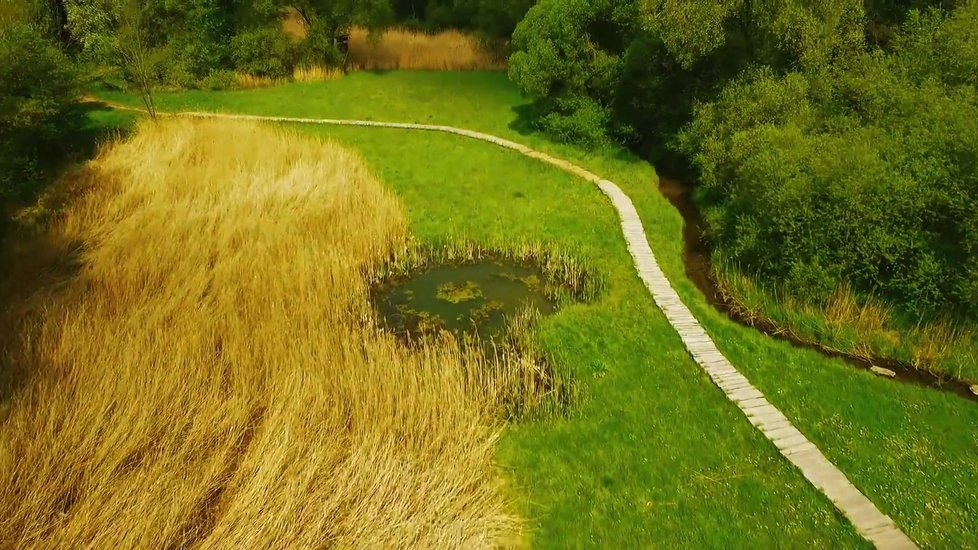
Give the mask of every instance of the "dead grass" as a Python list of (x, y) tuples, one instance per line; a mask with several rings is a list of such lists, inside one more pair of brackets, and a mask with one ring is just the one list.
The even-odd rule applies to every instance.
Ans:
[[(402, 29), (389, 29), (372, 38), (366, 29), (354, 27), (350, 36), (347, 68), (353, 70), (391, 70), (398, 69), (421, 70), (506, 70), (506, 54), (492, 51), (484, 46), (473, 36), (453, 30), (432, 34)], [(296, 10), (289, 8), (283, 12), (282, 29), (296, 41), (303, 41), (308, 33), (305, 22)]]
[(516, 533), (519, 524), (507, 511), (492, 460), (498, 392), (534, 367), (513, 360), (503, 369), (447, 339), (411, 351), (373, 327), (364, 278), (405, 247), (408, 233), (401, 208), (363, 166), (358, 157), (335, 145), (252, 124), (170, 120), (144, 124), (130, 141), (107, 149), (72, 182), (87, 191), (67, 208), (44, 237), (56, 249), (78, 249), (75, 274), (36, 293), (18, 318), (19, 343), (6, 349), (5, 360), (23, 366), (29, 377), (0, 408), (0, 546), (22, 548), (111, 547), (482, 547), (498, 545)]
[(234, 89), (252, 89), (263, 88), (287, 83), (289, 79), (281, 78), (275, 78), (264, 76), (258, 76), (245, 73), (236, 73), (234, 76)]
[[(973, 350), (973, 335), (964, 330), (955, 327), (946, 321), (935, 321), (920, 326), (917, 330), (919, 337), (915, 338), (912, 344), (913, 348), (913, 361), (915, 366), (922, 367), (938, 362), (950, 356), (960, 349)], [(953, 373), (960, 377), (961, 373)]]
[(503, 70), (506, 66), (504, 58), (483, 48), (474, 37), (454, 30), (431, 34), (422, 33), (400, 29), (391, 29), (383, 32), (377, 40), (371, 40), (366, 30), (355, 27), (350, 37), (348, 64), (351, 68), (361, 70), (387, 70), (402, 69), (425, 70)]
[(909, 326), (899, 320), (890, 307), (873, 297), (859, 297), (847, 285), (840, 285), (824, 303), (811, 303), (793, 298), (789, 293), (779, 290), (771, 291), (762, 287), (750, 276), (728, 267), (720, 259), (714, 262), (716, 282), (729, 308), (748, 324), (767, 327), (773, 332), (837, 353), (846, 353), (865, 360), (894, 359), (941, 376), (950, 376), (972, 380), (978, 360), (973, 352), (976, 335), (975, 330), (938, 319)]
[(298, 82), (316, 82), (333, 81), (342, 78), (343, 74), (342, 69), (316, 65), (318, 66), (301, 67), (296, 67), (293, 72), (293, 81)]
[[(366, 28), (354, 27), (350, 35), (347, 68), (351, 70), (506, 70), (506, 54), (486, 47), (474, 36), (453, 30), (432, 34), (404, 29), (391, 28), (372, 38)], [(289, 7), (282, 11), (282, 29), (295, 41), (303, 41), (308, 33), (307, 24), (296, 9)]]
[(295, 67), (291, 80), (287, 78), (275, 78), (239, 73), (235, 75), (234, 84), (234, 89), (253, 89), (281, 85), (290, 82), (318, 82), (333, 81), (342, 78), (344, 73), (341, 69), (322, 66), (312, 66), (308, 67)]
[[(822, 309), (829, 323), (839, 325), (845, 325), (855, 327), (858, 332), (865, 333), (883, 330), (890, 322), (890, 315), (885, 305), (872, 298), (858, 299), (856, 295), (848, 285), (840, 284), (826, 301)], [(818, 313), (812, 307), (808, 306), (809, 313)]]

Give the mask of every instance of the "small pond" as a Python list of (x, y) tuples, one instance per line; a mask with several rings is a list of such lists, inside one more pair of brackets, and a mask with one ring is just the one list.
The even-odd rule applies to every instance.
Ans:
[(507, 320), (527, 308), (534, 309), (545, 315), (556, 311), (556, 304), (546, 291), (544, 274), (540, 269), (504, 260), (485, 260), (479, 262), (428, 267), (409, 276), (389, 283), (376, 289), (373, 294), (374, 303), (386, 327), (399, 335), (413, 338), (443, 330), (455, 333), (476, 333), (486, 342), (505, 334)]

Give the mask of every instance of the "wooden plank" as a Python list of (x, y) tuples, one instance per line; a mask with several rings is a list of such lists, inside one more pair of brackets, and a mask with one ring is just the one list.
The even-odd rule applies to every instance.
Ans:
[(835, 504), (849, 519), (860, 534), (879, 548), (902, 550), (917, 547), (888, 517), (884, 515), (778, 410), (729, 363), (683, 303), (657, 264), (639, 215), (629, 197), (616, 185), (575, 164), (532, 149), (521, 144), (483, 133), (447, 126), (369, 121), (274, 117), (212, 113), (161, 113), (162, 115), (300, 123), (374, 127), (445, 132), (490, 143), (541, 161), (596, 184), (609, 199), (621, 219), (622, 231), (640, 277), (645, 283), (656, 303), (683, 339), (694, 359), (711, 377), (730, 400), (737, 404), (752, 424), (760, 430), (803, 475)]

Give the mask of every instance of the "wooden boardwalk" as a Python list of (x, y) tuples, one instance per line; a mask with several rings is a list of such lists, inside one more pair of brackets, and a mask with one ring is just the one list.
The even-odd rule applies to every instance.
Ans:
[(552, 165), (597, 185), (610, 200), (620, 217), (623, 233), (639, 276), (697, 364), (705, 371), (724, 394), (777, 449), (790, 462), (849, 519), (859, 534), (881, 549), (910, 549), (918, 547), (902, 531), (847, 479), (845, 475), (774, 406), (726, 359), (674, 290), (656, 262), (638, 213), (629, 197), (616, 185), (572, 163), (535, 150), (515, 142), (478, 132), (447, 126), (348, 120), (261, 116), (208, 113), (176, 113), (181, 116), (274, 122), (390, 128), (450, 133), (491, 143)]

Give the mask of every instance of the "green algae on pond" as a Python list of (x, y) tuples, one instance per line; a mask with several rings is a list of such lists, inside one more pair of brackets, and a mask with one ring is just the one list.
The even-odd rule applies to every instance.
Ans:
[(505, 334), (507, 320), (528, 308), (536, 310), (544, 315), (556, 312), (556, 301), (547, 294), (544, 282), (546, 278), (541, 269), (502, 260), (490, 260), (477, 262), (429, 267), (411, 275), (388, 283), (375, 290), (373, 294), (374, 303), (386, 327), (400, 335), (415, 338), (444, 329), (456, 334), (474, 333), (485, 339), (497, 338)]
[(470, 280), (463, 283), (457, 282), (450, 282), (440, 285), (437, 290), (437, 299), (455, 304), (475, 300), (483, 296), (478, 283)]

